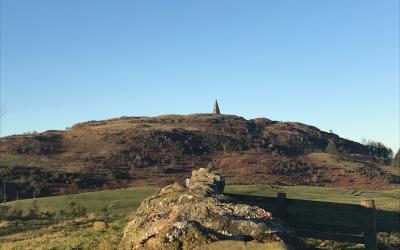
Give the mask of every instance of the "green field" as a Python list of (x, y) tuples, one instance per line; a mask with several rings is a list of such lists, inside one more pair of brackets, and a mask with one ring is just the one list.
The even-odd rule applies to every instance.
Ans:
[(61, 210), (68, 210), (68, 203), (72, 200), (84, 206), (87, 210), (87, 212), (100, 212), (106, 209), (114, 214), (126, 214), (135, 211), (141, 201), (158, 190), (158, 188), (150, 186), (144, 186), (140, 187), (137, 187), (125, 189), (117, 189), (83, 193), (69, 195), (48, 197), (22, 200), (6, 203), (13, 207), (18, 207), (26, 214), (35, 200), (41, 211), (44, 211), (57, 213)]
[[(122, 235), (124, 227), (129, 219), (129, 215), (136, 210), (141, 200), (155, 192), (158, 188), (150, 186), (145, 186), (126, 189), (119, 189), (52, 197), (23, 200), (6, 203), (14, 213), (23, 213), (18, 219), (0, 221), (0, 249), (115, 249)], [(400, 203), (400, 193), (396, 190), (358, 190), (331, 188), (296, 186), (231, 185), (225, 187), (225, 192), (231, 193), (266, 196), (275, 197), (277, 192), (286, 192), (288, 198), (307, 200), (326, 201), (340, 203), (358, 204), (363, 199), (374, 199), (378, 209), (382, 211), (399, 211)], [(71, 206), (71, 201), (84, 209), (84, 213), (79, 216), (67, 216)], [(27, 218), (32, 209), (53, 215), (46, 218)], [(106, 221), (110, 227), (96, 232), (92, 226), (95, 221)], [(384, 241), (399, 242), (398, 231), (393, 234), (383, 234)], [(333, 246), (338, 249), (344, 249), (347, 245), (337, 244)], [(313, 242), (312, 244), (319, 244), (322, 242)], [(334, 245), (328, 245), (328, 249)]]
[(285, 192), (288, 198), (307, 200), (323, 201), (339, 203), (356, 204), (360, 204), (360, 201), (364, 199), (374, 199), (377, 209), (388, 211), (400, 211), (400, 190), (361, 190), (337, 188), (316, 187), (308, 186), (273, 186), (251, 185), (230, 185), (225, 188), (225, 192), (232, 193), (276, 197), (277, 192)]

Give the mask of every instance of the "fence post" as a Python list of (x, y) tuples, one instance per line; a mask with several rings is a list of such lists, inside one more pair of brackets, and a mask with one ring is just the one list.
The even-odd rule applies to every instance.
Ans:
[(376, 212), (374, 202), (374, 200), (362, 200), (360, 204), (364, 208), (365, 212), (365, 214), (363, 226), (364, 235), (365, 239), (364, 238), (365, 249), (368, 250), (377, 250), (376, 221)]
[(276, 210), (278, 217), (282, 220), (284, 220), (286, 216), (286, 193), (280, 192), (278, 192), (277, 195), (277, 203)]

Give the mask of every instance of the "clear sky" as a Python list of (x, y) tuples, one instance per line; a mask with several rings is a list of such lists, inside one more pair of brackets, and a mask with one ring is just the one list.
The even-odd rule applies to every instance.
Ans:
[(97, 0), (1, 0), (1, 105), (5, 113), (1, 119), (1, 136), (30, 131), (43, 131), (49, 129), (63, 129), (78, 122), (125, 116), (198, 113), (211, 111), (214, 99), (218, 98), (222, 112), (242, 116), (246, 118), (265, 117), (275, 120), (296, 121), (316, 126), (325, 131), (330, 130), (343, 137), (358, 141), (363, 137), (380, 141), (395, 150), (399, 149), (399, 0), (338, 0), (332, 1), (314, 0), (251, 0), (154, 1), (150, 0), (105, 1)]

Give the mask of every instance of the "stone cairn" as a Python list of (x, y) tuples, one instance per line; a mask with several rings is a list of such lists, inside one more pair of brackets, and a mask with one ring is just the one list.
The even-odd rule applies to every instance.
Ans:
[(120, 243), (120, 249), (169, 249), (173, 250), (184, 249), (192, 249), (205, 250), (230, 248), (230, 250), (237, 249), (304, 249), (304, 243), (294, 235), (292, 231), (277, 219), (273, 218), (271, 213), (259, 207), (241, 204), (222, 194), (226, 182), (217, 174), (212, 173), (204, 167), (198, 170), (193, 170), (191, 178), (186, 180), (186, 185), (175, 183), (162, 188), (155, 194), (147, 198), (142, 202), (125, 229), (123, 237)]

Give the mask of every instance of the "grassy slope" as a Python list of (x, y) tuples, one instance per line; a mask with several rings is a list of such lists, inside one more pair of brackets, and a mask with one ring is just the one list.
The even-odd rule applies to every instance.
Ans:
[(37, 220), (23, 221), (23, 220), (11, 223), (8, 228), (17, 228), (15, 233), (7, 233), (7, 228), (0, 222), (0, 249), (98, 249), (115, 249), (122, 235), (123, 229), (128, 221), (128, 215), (135, 211), (142, 200), (156, 191), (157, 187), (146, 186), (133, 188), (109, 190), (61, 196), (22, 200), (6, 203), (13, 208), (21, 209), (25, 215), (32, 206), (35, 199), (41, 212), (50, 212), (58, 214), (61, 210), (68, 211), (68, 203), (72, 200), (85, 207), (88, 214), (95, 214), (106, 219), (109, 225), (108, 229), (100, 231), (94, 231), (92, 228), (92, 222), (86, 221), (80, 218), (60, 220), (47, 220), (41, 221)]
[[(155, 192), (159, 188), (151, 186), (144, 186), (138, 187), (124, 189), (105, 190), (101, 191), (82, 193), (70, 195), (58, 196), (39, 198), (36, 199), (38, 205), (41, 211), (53, 212), (57, 213), (61, 210), (68, 210), (68, 203), (71, 199), (76, 202), (84, 206), (87, 210), (87, 212), (99, 212), (106, 207), (111, 212), (115, 214), (124, 214), (135, 211), (139, 204), (142, 200)], [(9, 203), (12, 207), (16, 206), (26, 213), (31, 206), (35, 199), (27, 199)]]
[(225, 192), (231, 193), (266, 196), (271, 197), (276, 197), (276, 192), (284, 192), (287, 194), (287, 198), (291, 198), (307, 200), (323, 201), (339, 203), (360, 204), (360, 201), (364, 199), (374, 199), (376, 207), (379, 209), (387, 211), (400, 211), (400, 192), (397, 190), (361, 190), (338, 188), (315, 187), (309, 186), (274, 186), (252, 185), (230, 185), (225, 188)]
[[(64, 196), (41, 198), (36, 199), (40, 210), (58, 213), (61, 210), (67, 210), (69, 201), (73, 200), (86, 207), (89, 213), (101, 214), (105, 215), (110, 226), (107, 230), (99, 231), (93, 231), (91, 222), (81, 222), (74, 220), (65, 220), (41, 222), (37, 221), (20, 221), (18, 225), (11, 221), (11, 225), (19, 229), (10, 235), (6, 233), (7, 226), (0, 224), (0, 249), (114, 249), (122, 235), (122, 231), (128, 220), (129, 214), (135, 211), (140, 201), (157, 190), (157, 187), (146, 186), (127, 189), (109, 190)], [(378, 209), (390, 211), (398, 211), (400, 202), (400, 193), (395, 190), (383, 190), (375, 191), (340, 189), (334, 188), (306, 187), (302, 186), (290, 187), (253, 185), (244, 186), (232, 185), (226, 187), (225, 192), (256, 195), (275, 196), (277, 192), (286, 192), (289, 198), (338, 202), (358, 204), (361, 199), (370, 198), (375, 199)], [(18, 207), (26, 213), (32, 206), (34, 200), (19, 200), (21, 201), (7, 203), (13, 207)]]

